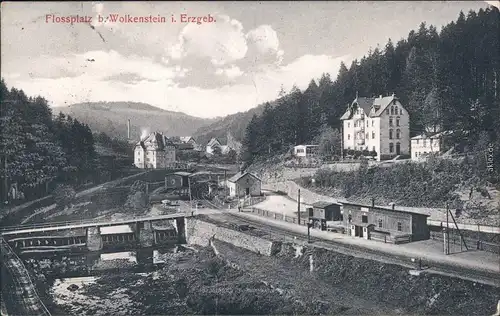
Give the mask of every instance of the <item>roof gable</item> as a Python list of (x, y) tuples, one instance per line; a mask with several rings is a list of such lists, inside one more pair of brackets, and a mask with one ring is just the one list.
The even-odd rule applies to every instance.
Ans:
[(168, 146), (174, 146), (173, 142), (168, 138), (161, 133), (159, 132), (153, 132), (146, 138), (142, 141), (137, 144), (136, 146), (140, 144), (144, 149), (151, 150), (163, 150)]
[(385, 97), (381, 97), (374, 100), (372, 109), (370, 113), (370, 117), (379, 117), (393, 101), (399, 101), (399, 100), (393, 93), (393, 95)]
[(361, 109), (365, 115), (369, 115), (374, 99), (373, 98), (363, 97), (357, 97), (349, 106), (343, 116), (339, 119), (344, 120), (351, 119), (354, 114), (356, 109)]
[(234, 175), (234, 176), (227, 180), (230, 182), (236, 183), (237, 182), (244, 177), (248, 175), (260, 181), (260, 178), (259, 178), (255, 175), (251, 173), (247, 172), (242, 172), (244, 173), (239, 172), (238, 173)]

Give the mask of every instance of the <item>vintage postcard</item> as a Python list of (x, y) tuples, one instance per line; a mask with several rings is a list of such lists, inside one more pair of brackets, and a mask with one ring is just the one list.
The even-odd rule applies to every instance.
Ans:
[(500, 1), (164, 1), (83, 2), (3, 1), (1, 7), (0, 181), (1, 315), (112, 315), (457, 315), (500, 316)]

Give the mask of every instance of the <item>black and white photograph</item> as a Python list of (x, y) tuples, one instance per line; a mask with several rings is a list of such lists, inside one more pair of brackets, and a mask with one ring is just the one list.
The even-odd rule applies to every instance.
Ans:
[(2, 316), (281, 315), (401, 315), (500, 316), (500, 1), (1, 1), (1, 49), (0, 124), (0, 302)]

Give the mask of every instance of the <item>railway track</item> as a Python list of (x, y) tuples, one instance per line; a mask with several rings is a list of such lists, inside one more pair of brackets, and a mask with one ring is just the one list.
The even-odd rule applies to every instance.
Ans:
[[(359, 246), (347, 244), (310, 236), (310, 245), (314, 247), (327, 249), (347, 255), (393, 264), (415, 269), (417, 268), (417, 264), (411, 261), (411, 257), (386, 253)], [(438, 261), (421, 259), (424, 270), (430, 273), (435, 273), (443, 275), (451, 276), (500, 287), (500, 274), (489, 271), (462, 267), (443, 263)], [(307, 235), (297, 232), (274, 226), (264, 224), (260, 221), (249, 219), (236, 213), (227, 212), (222, 214), (228, 217), (252, 226), (265, 233), (267, 233), (271, 236), (283, 236), (282, 239), (288, 242), (300, 242), (304, 244), (308, 243)], [(221, 207), (206, 199), (202, 199), (202, 203), (212, 208), (222, 209)]]
[(31, 278), (22, 262), (2, 238), (2, 259), (1, 263), (2, 269), (2, 276), (7, 277), (11, 287), (4, 288), (2, 283), (2, 294), (9, 303), (8, 311), (10, 315), (45, 316), (49, 316), (51, 315), (39, 297), (35, 287), (31, 280)]

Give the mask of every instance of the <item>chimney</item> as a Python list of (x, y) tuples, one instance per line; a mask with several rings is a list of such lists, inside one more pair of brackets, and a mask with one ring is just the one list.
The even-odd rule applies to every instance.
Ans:
[(127, 139), (129, 140), (131, 139), (130, 130), (130, 119), (128, 119), (127, 122)]
[(376, 207), (375, 206), (375, 198), (372, 198), (372, 208)]
[(392, 203), (392, 210), (396, 209), (395, 208), (395, 203)]

